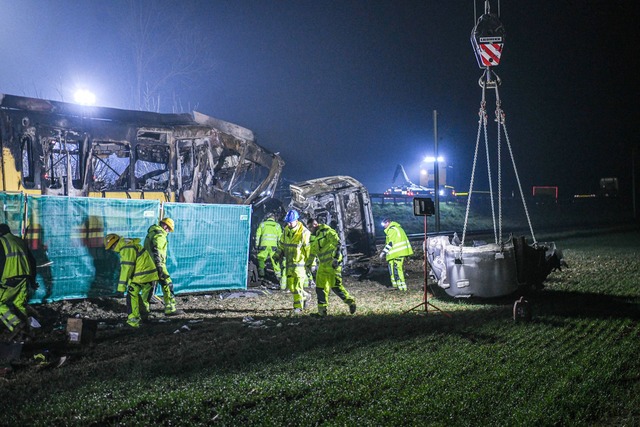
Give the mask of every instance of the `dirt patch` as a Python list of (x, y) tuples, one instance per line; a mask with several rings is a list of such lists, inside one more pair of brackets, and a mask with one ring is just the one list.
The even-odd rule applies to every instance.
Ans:
[[(178, 308), (184, 311), (184, 314), (169, 317), (164, 315), (162, 303), (159, 298), (153, 302), (148, 323), (140, 327), (153, 335), (154, 328), (162, 326), (163, 333), (166, 325), (181, 326), (208, 319), (275, 319), (292, 316), (293, 298), (289, 292), (278, 290), (276, 285), (265, 284), (254, 287), (250, 287), (245, 291), (224, 291), (176, 296)], [(38, 341), (51, 343), (52, 340), (64, 340), (67, 319), (71, 317), (98, 320), (98, 335), (107, 330), (129, 330), (126, 326), (127, 309), (125, 298), (103, 298), (62, 301), (31, 306), (30, 310), (42, 325), (33, 340), (34, 346)], [(375, 259), (366, 275), (361, 272), (344, 275), (343, 281), (348, 291), (357, 298), (358, 306), (358, 313), (370, 313), (385, 309), (390, 304), (394, 305), (406, 300), (408, 305), (421, 294), (424, 278), (421, 245), (420, 241), (416, 246), (416, 254), (405, 262), (405, 273), (409, 289), (408, 293), (401, 293), (391, 288), (386, 262)], [(329, 313), (333, 315), (345, 315), (349, 314), (348, 307), (336, 296), (331, 293)], [(305, 290), (313, 295), (304, 316), (317, 312), (317, 300), (314, 287), (310, 287)]]

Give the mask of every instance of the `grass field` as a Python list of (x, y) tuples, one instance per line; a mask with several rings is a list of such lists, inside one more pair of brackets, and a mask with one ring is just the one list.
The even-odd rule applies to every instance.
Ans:
[[(609, 226), (633, 222), (633, 214), (630, 204), (620, 199), (597, 198), (580, 200), (573, 203), (537, 203), (533, 200), (528, 199), (526, 211), (520, 198), (505, 199), (502, 204), (502, 222), (504, 230), (523, 230), (529, 233), (529, 229), (526, 212), (528, 214), (535, 233), (541, 230), (554, 230), (558, 228), (585, 228)], [(381, 220), (388, 217), (399, 222), (407, 233), (419, 233), (424, 231), (424, 217), (414, 215), (411, 204), (395, 204), (389, 202), (382, 204), (373, 202), (372, 207), (376, 228), (376, 235), (383, 236)], [(492, 213), (490, 201), (472, 199), (467, 220), (467, 231), (489, 230), (493, 228), (493, 219), (495, 215), (497, 225), (500, 218), (497, 204), (494, 200), (494, 208)], [(444, 202), (440, 204), (440, 231), (456, 231), (461, 236), (467, 207), (466, 200), (448, 203)], [(428, 232), (435, 232), (435, 216), (428, 216), (427, 221)]]
[[(402, 314), (422, 301), (421, 253), (408, 266), (409, 293), (393, 292), (378, 282), (345, 279), (346, 286), (358, 299), (358, 313), (352, 317), (333, 295), (330, 310), (334, 315), (324, 319), (290, 314), (291, 296), (278, 292), (252, 299), (209, 299), (208, 305), (188, 308), (193, 297), (180, 298), (188, 314), (183, 319), (154, 323), (135, 333), (121, 328), (100, 330), (94, 346), (72, 348), (59, 345), (60, 338), (50, 338), (26, 350), (34, 353), (47, 347), (70, 356), (64, 366), (26, 364), (0, 380), (0, 425), (289, 425), (296, 426), (331, 425), (349, 426), (462, 425), (640, 425), (640, 281), (640, 231), (565, 239), (558, 242), (570, 267), (553, 273), (544, 290), (528, 296), (533, 308), (533, 321), (516, 324), (512, 318), (513, 298), (489, 302), (464, 302), (430, 299), (432, 304), (452, 315), (451, 319), (432, 307), (426, 315), (422, 308)], [(189, 326), (189, 332), (173, 333), (183, 325)]]

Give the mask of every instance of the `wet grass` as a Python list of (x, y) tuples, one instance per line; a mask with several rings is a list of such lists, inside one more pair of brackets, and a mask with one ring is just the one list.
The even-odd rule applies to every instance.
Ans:
[[(528, 214), (535, 234), (543, 230), (556, 230), (560, 228), (584, 228), (609, 226), (633, 222), (633, 216), (630, 204), (620, 199), (597, 198), (581, 200), (571, 203), (565, 201), (558, 203), (536, 203), (532, 200), (527, 201), (526, 212), (520, 199), (512, 199), (504, 200), (502, 206), (502, 226), (506, 233), (517, 230), (529, 231)], [(373, 203), (372, 208), (377, 236), (385, 236), (380, 223), (383, 218), (390, 218), (400, 223), (408, 234), (424, 232), (424, 217), (414, 215), (410, 199), (408, 204)], [(497, 201), (492, 212), (490, 201), (472, 199), (467, 220), (467, 232), (493, 230), (493, 217), (497, 225), (500, 221)], [(440, 207), (440, 230), (462, 233), (467, 207), (465, 199), (454, 202), (441, 202)], [(435, 216), (428, 216), (427, 221), (428, 232), (436, 231)]]
[[(100, 331), (94, 347), (60, 347), (71, 359), (62, 368), (25, 366), (1, 380), (0, 395), (1, 425), (382, 425), (638, 425), (640, 421), (640, 286), (636, 277), (640, 267), (640, 232), (573, 238), (560, 242), (570, 267), (552, 274), (545, 290), (528, 296), (533, 305), (533, 321), (516, 324), (511, 317), (514, 298), (484, 302), (429, 299), (435, 305), (453, 316), (449, 318), (432, 308), (426, 315), (422, 308), (402, 314), (422, 301), (420, 257), (415, 256), (407, 294), (391, 291), (376, 281), (356, 282), (349, 279), (346, 286), (358, 299), (358, 314), (352, 317), (333, 295), (330, 318), (290, 315), (290, 296), (278, 292), (257, 299), (211, 300), (210, 309), (215, 314), (198, 323), (186, 322), (205, 313), (194, 310), (183, 320), (155, 324), (134, 333), (117, 328)], [(174, 333), (182, 324), (190, 325), (190, 332)], [(54, 341), (40, 345), (56, 346)]]

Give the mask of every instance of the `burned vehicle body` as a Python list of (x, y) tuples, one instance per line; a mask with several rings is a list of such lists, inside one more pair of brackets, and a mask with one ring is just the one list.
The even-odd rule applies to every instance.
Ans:
[(284, 164), (281, 158), (257, 145), (253, 133), (248, 129), (195, 112), (191, 114), (167, 114), (84, 106), (60, 102), (0, 94), (0, 146), (2, 150), (2, 177), (0, 190), (33, 194), (131, 198), (152, 198), (170, 201), (259, 205), (272, 197)]
[(356, 268), (360, 263), (368, 261), (370, 256), (374, 255), (376, 251), (375, 242), (375, 233), (371, 203), (368, 191), (360, 182), (349, 176), (332, 176), (295, 183), (290, 185), (291, 197), (290, 207), (299, 210), (304, 218), (312, 217), (317, 218), (320, 222), (328, 224), (337, 231), (343, 243), (342, 251), (345, 266)]

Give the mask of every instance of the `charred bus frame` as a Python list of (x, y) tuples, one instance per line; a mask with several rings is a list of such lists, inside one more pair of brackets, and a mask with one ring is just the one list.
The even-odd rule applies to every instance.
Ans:
[(40, 99), (0, 94), (0, 146), (2, 153), (0, 191), (33, 194), (128, 198), (151, 198), (169, 201), (259, 205), (272, 197), (285, 164), (279, 155), (266, 150), (256, 143), (253, 132), (242, 127), (195, 112), (191, 114), (167, 114), (86, 106)]

